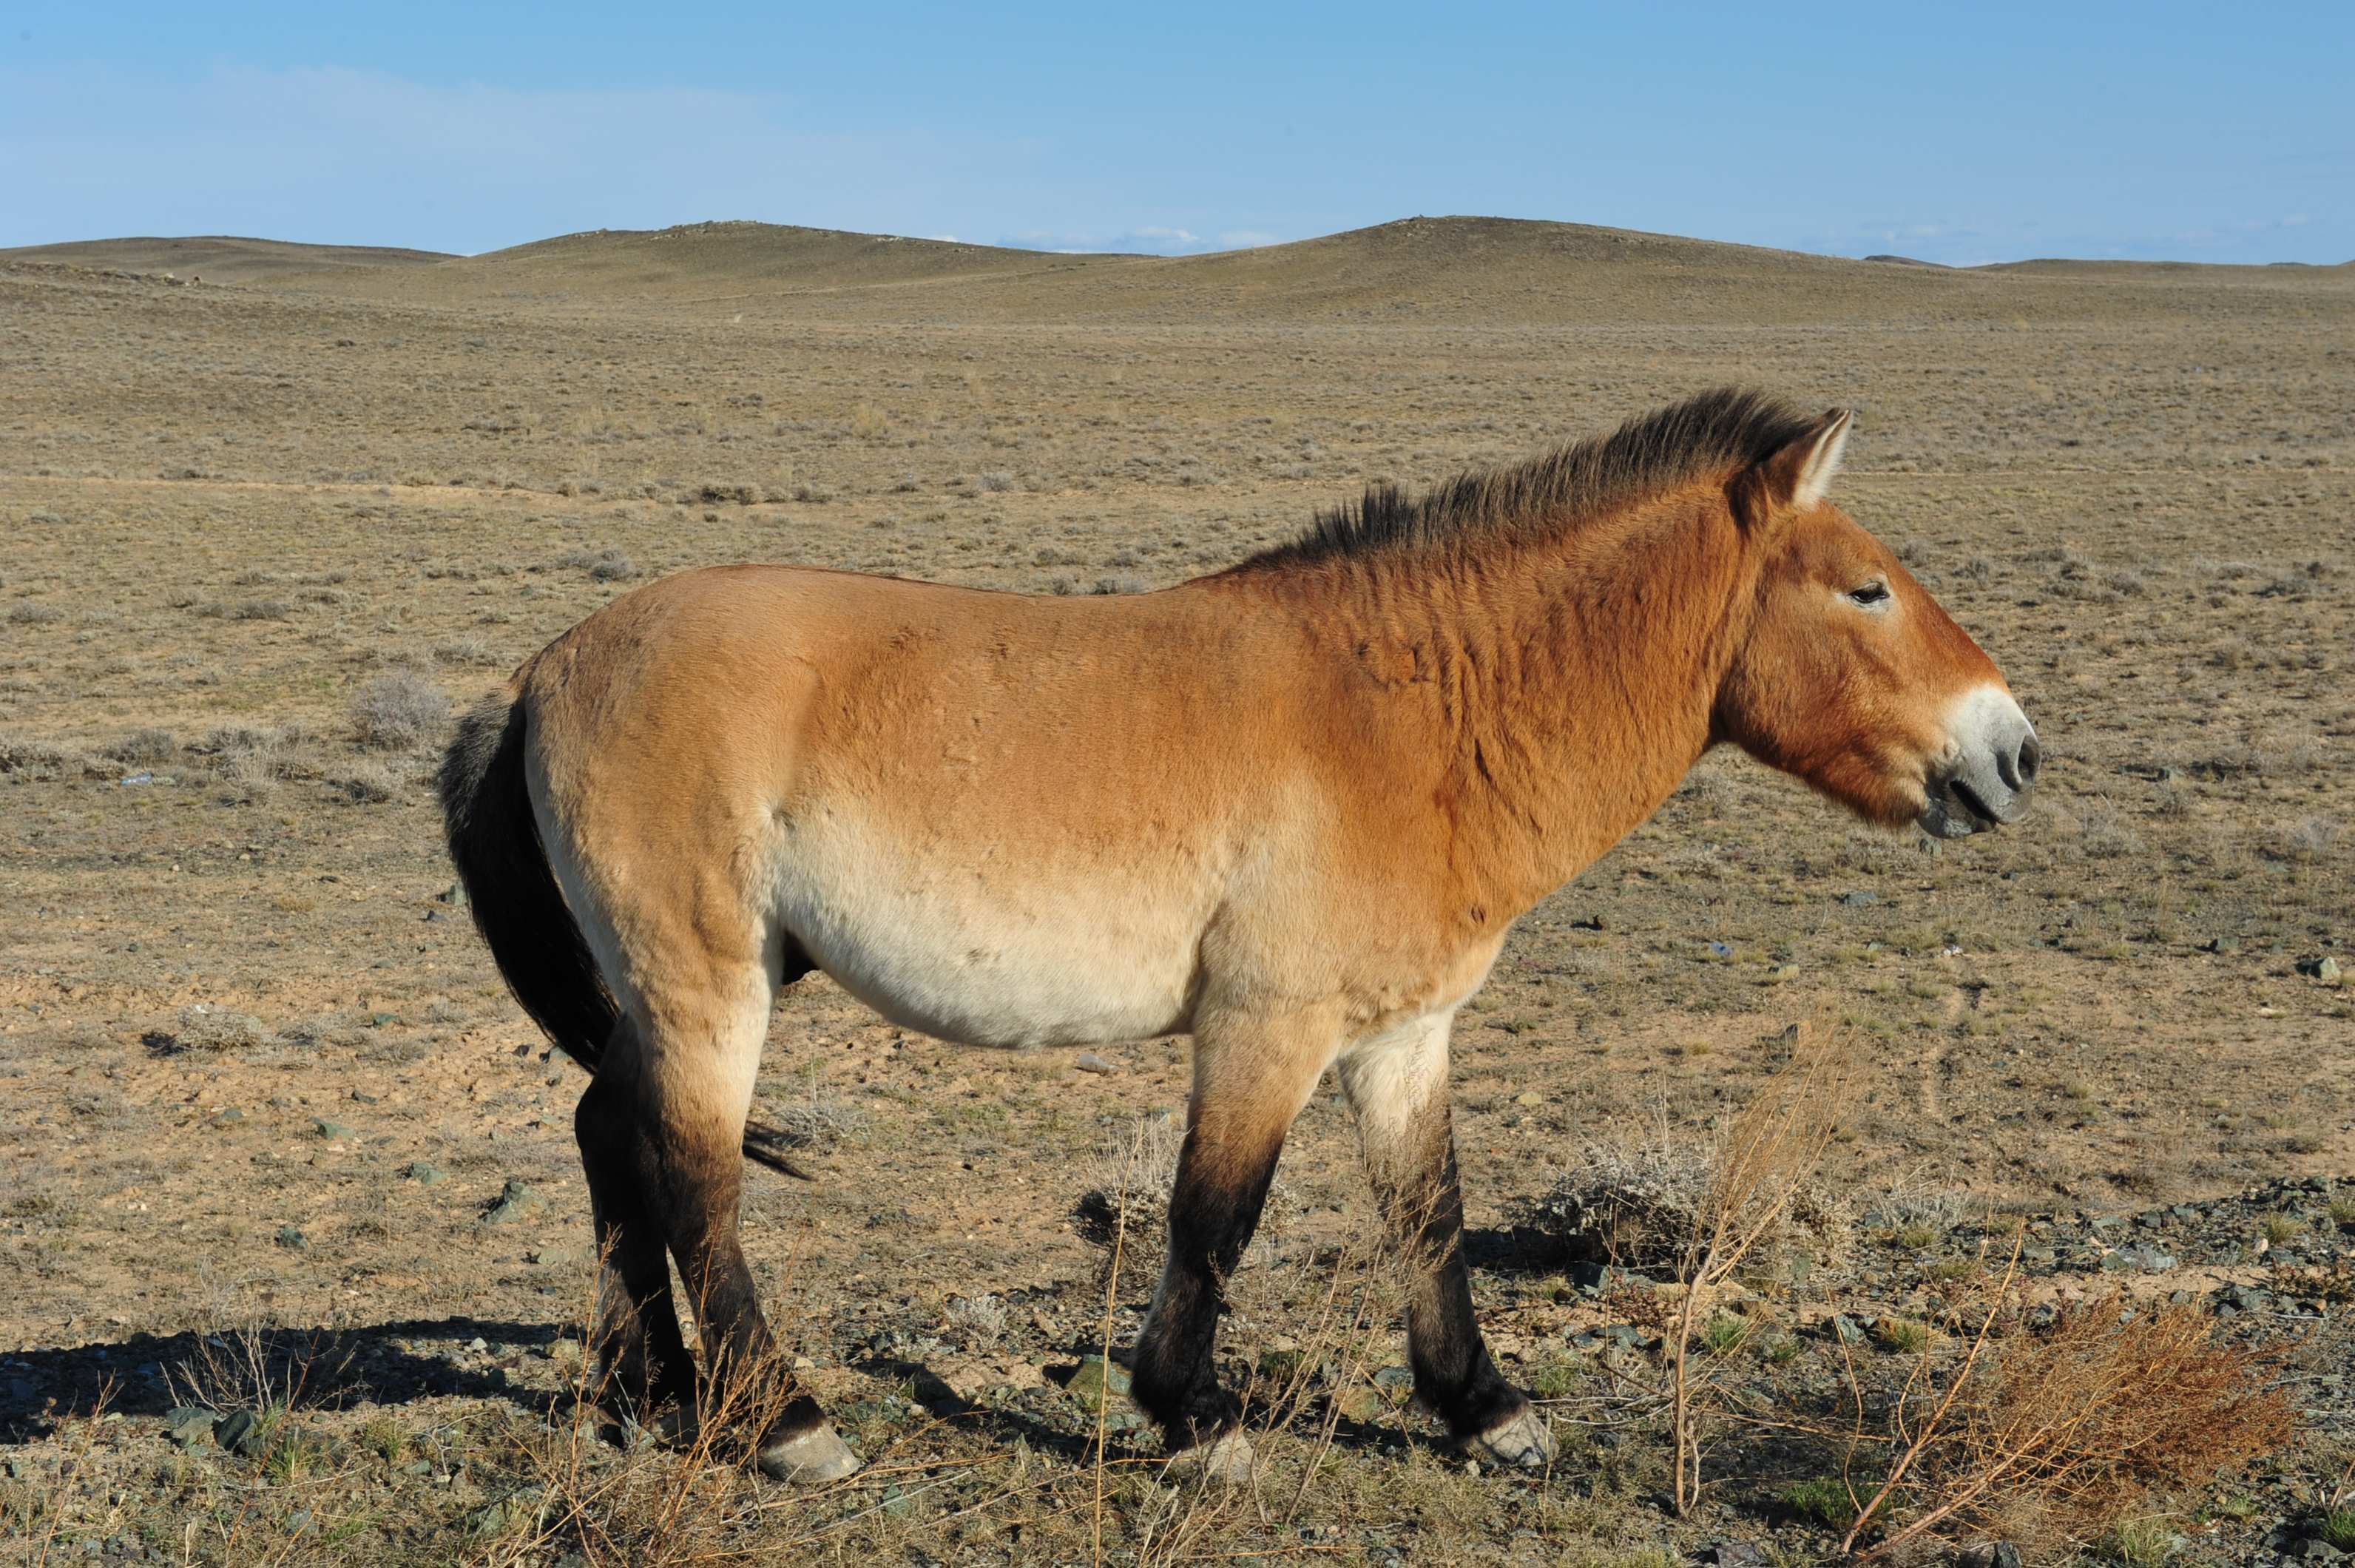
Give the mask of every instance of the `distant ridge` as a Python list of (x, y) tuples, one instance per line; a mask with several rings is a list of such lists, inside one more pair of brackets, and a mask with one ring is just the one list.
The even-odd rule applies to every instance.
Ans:
[(895, 320), (911, 324), (1258, 321), (1367, 325), (1585, 326), (1599, 323), (1790, 325), (1853, 320), (1859, 313), (1930, 304), (2017, 314), (2019, 281), (2278, 287), (2299, 276), (2336, 285), (2355, 269), (2045, 260), (1958, 268), (1891, 254), (1853, 259), (1554, 221), (1455, 216), (1418, 217), (1285, 244), (1182, 257), (1058, 252), (749, 221), (706, 221), (655, 230), (589, 230), (468, 257), (402, 249), (309, 245), (232, 237), (121, 239), (0, 251), (0, 263), (58, 263), (440, 307), (591, 311), (618, 306), (769, 319)]
[(0, 262), (44, 262), (150, 273), (169, 272), (183, 281), (195, 276), (218, 284), (290, 281), (298, 274), (353, 273), (434, 264), (457, 259), (447, 253), (406, 249), (309, 244), (230, 236), (137, 237), (62, 243), (0, 250)]

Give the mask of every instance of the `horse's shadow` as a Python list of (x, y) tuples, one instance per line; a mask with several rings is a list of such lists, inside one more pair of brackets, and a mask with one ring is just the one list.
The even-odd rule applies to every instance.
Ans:
[(0, 1356), (0, 1444), (24, 1444), (50, 1435), (62, 1419), (101, 1413), (155, 1417), (176, 1406), (211, 1404), (223, 1409), (290, 1395), (305, 1406), (328, 1408), (446, 1395), (547, 1399), (546, 1391), (527, 1391), (508, 1377), (523, 1356), (546, 1349), (578, 1328), (455, 1317), (320, 1329), (259, 1328), (157, 1336), (140, 1332), (121, 1342), (27, 1349)]

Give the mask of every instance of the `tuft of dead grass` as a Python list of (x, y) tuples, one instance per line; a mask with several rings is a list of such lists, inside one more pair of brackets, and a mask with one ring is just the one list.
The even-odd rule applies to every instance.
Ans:
[(1858, 1072), (1851, 1034), (1819, 1021), (1800, 1027), (1788, 1064), (1774, 1075), (1720, 1138), (1683, 1224), (1678, 1273), (1687, 1284), (1670, 1337), (1671, 1424), (1676, 1470), (1672, 1492), (1680, 1515), (1698, 1501), (1709, 1417), (1718, 1399), (1714, 1375), (1745, 1337), (1710, 1346), (1697, 1367), (1693, 1358), (1695, 1329), (1703, 1305), (1753, 1257), (1782, 1235), (1799, 1196), (1812, 1188), (1823, 1157), (1856, 1090)]
[(347, 709), (354, 732), (363, 745), (388, 751), (410, 751), (432, 738), (448, 718), (451, 706), (448, 697), (412, 670), (397, 667), (368, 682), (356, 692)]

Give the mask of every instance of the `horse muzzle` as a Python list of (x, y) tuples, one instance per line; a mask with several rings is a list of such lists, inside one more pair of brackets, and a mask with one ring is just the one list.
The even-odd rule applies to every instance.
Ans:
[(2034, 730), (2009, 693), (1988, 688), (1965, 699), (1952, 730), (1946, 755), (1924, 780), (1925, 807), (1917, 821), (1933, 837), (1956, 838), (2019, 821), (2025, 815), (2041, 765), (2041, 751)]

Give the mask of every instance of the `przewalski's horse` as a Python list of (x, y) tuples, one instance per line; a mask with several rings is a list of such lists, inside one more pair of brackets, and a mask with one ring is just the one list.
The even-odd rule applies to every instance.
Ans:
[[(1216, 1382), (1211, 1351), (1223, 1285), (1255, 1227), (1287, 1129), (1329, 1066), (1358, 1115), (1371, 1182), (1411, 1270), (1407, 1318), (1417, 1394), (1478, 1457), (1530, 1465), (1551, 1452), (1544, 1422), (1486, 1353), (1467, 1287), (1446, 1081), (1451, 1019), (1485, 979), (1512, 922), (1643, 822), (1712, 744), (1735, 744), (1873, 821), (1955, 837), (2019, 816), (2038, 770), (2037, 740), (1996, 667), (1879, 541), (1824, 499), (1850, 422), (1730, 389), (1709, 393), (1523, 465), (1459, 478), (1415, 500), (1381, 488), (1291, 542), (1215, 575), (1134, 597), (1042, 598), (776, 566), (691, 571), (634, 592), (571, 628), (466, 717), (440, 775), (450, 844), (484, 937), (527, 1013), (593, 1073), (575, 1121), (607, 1270), (598, 1347), (624, 1400), (692, 1416), (699, 1390), (670, 1299), (666, 1248), (697, 1297), (709, 1377), (751, 1365), (770, 1344), (736, 1231), (746, 1132), (759, 1057), (777, 988), (817, 967), (894, 1021), (948, 1040), (1018, 1049), (1193, 1034), (1195, 1074), (1163, 1277), (1134, 1357), (1133, 1392), (1182, 1459), (1230, 1476), (1249, 1462), (1237, 1399)], [(762, 1467), (794, 1480), (840, 1475), (857, 1464), (805, 1394), (755, 1436)]]

